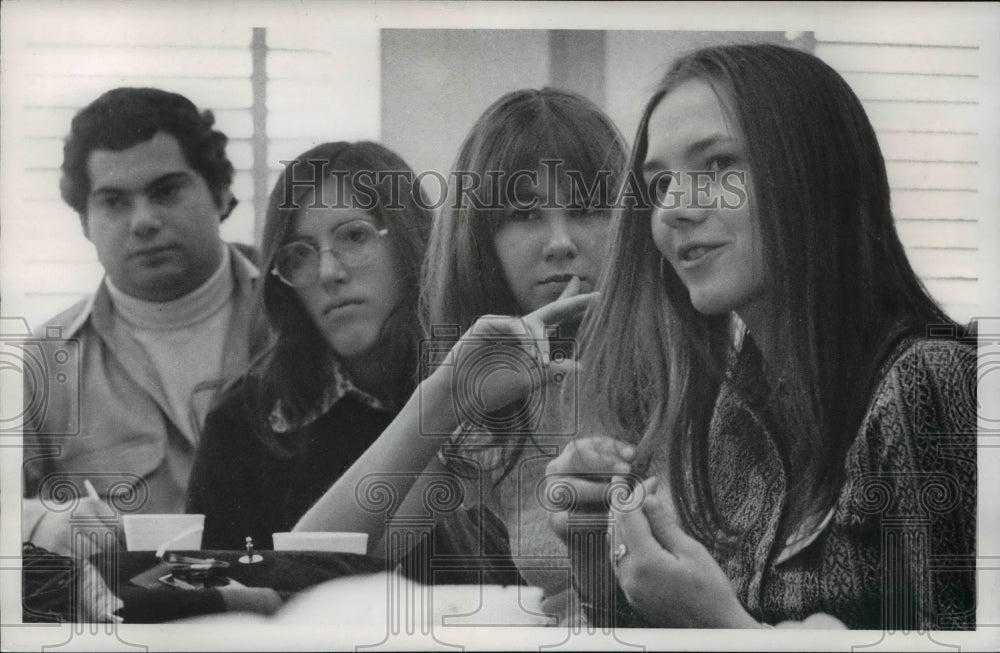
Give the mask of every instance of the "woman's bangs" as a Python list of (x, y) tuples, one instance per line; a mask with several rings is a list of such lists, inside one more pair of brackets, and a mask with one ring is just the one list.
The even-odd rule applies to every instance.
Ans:
[[(600, 138), (598, 134), (582, 134), (572, 127), (558, 121), (549, 120), (536, 122), (508, 138), (507, 147), (498, 153), (497, 160), (493, 169), (498, 170), (508, 179), (517, 174), (537, 173), (541, 176), (552, 170), (558, 171), (560, 183), (573, 188), (574, 196), (591, 188), (601, 179), (601, 171), (606, 169), (609, 185), (606, 194), (614, 193), (613, 181), (619, 177), (624, 161), (624, 153), (617, 148), (613, 134), (608, 134), (607, 138)], [(543, 168), (542, 161), (547, 162), (548, 169)]]
[(503, 137), (501, 146), (496, 149), (495, 154), (484, 172), (488, 174), (502, 174), (505, 180), (521, 173), (537, 171), (541, 160), (546, 157), (548, 149), (545, 145), (546, 133), (537, 120), (536, 121), (523, 128), (509, 132)]

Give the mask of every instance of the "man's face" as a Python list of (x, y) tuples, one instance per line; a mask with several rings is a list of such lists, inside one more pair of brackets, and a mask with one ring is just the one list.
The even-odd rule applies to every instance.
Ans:
[(189, 165), (176, 138), (158, 131), (152, 138), (123, 150), (93, 150), (86, 161), (91, 188), (87, 199), (86, 236), (95, 246), (99, 260), (114, 285), (130, 296), (149, 301), (166, 302), (185, 295), (206, 281), (220, 264), (222, 251), (219, 227), (222, 208), (228, 205), (230, 194), (228, 189), (221, 193), (219, 204), (215, 202), (204, 178)]

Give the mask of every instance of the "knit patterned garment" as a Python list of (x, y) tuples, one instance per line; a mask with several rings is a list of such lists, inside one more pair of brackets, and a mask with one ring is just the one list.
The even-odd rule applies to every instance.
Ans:
[(786, 542), (777, 542), (787, 484), (783, 464), (767, 426), (766, 412), (747, 390), (762, 384), (759, 355), (741, 355), (720, 393), (710, 431), (709, 465), (714, 498), (722, 516), (742, 534), (734, 548), (713, 551), (747, 611), (764, 623), (801, 619), (815, 612), (830, 613), (851, 628), (896, 629), (967, 629), (975, 626), (976, 406), (976, 347), (945, 340), (912, 340), (890, 357), (858, 434), (846, 456), (844, 482), (831, 514), (807, 537), (808, 545), (789, 557)]

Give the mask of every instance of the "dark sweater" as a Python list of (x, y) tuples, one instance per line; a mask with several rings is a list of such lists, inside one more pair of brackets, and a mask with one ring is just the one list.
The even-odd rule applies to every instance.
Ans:
[[(381, 434), (396, 414), (369, 407), (350, 394), (344, 396), (324, 414), (303, 428), (287, 433), (274, 433), (267, 424), (252, 423), (258, 413), (250, 383), (244, 379), (224, 393), (208, 416), (188, 487), (187, 512), (206, 514), (202, 545), (204, 549), (242, 549), (247, 536), (252, 536), (256, 548), (272, 549), (272, 533), (289, 531), (299, 519)], [(272, 451), (255, 431), (262, 430), (280, 444), (289, 454)]]

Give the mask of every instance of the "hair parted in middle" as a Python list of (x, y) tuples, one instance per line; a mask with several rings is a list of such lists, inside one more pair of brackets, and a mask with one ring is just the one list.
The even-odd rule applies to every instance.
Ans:
[[(817, 57), (791, 48), (765, 44), (708, 47), (683, 57), (674, 64), (646, 106), (630, 158), (628, 175), (642, 180), (650, 116), (663, 98), (689, 79), (709, 83), (725, 113), (743, 131), (747, 165), (754, 183), (748, 191), (761, 242), (775, 350), (783, 359), (769, 362), (771, 388), (785, 388), (775, 396), (781, 428), (775, 433), (788, 471), (788, 527), (829, 507), (841, 485), (842, 463), (870, 401), (881, 363), (903, 336), (923, 333), (927, 325), (952, 323), (929, 296), (909, 264), (895, 228), (884, 161), (874, 131), (857, 96), (840, 75)], [(722, 542), (729, 537), (713, 505), (707, 462), (709, 421), (741, 325), (729, 315), (703, 315), (694, 308), (684, 284), (653, 242), (648, 197), (644, 207), (624, 207), (616, 223), (601, 296), (584, 328), (582, 364), (586, 370), (580, 404), (608, 434), (634, 441), (645, 439), (643, 452), (669, 446), (670, 482), (684, 521), (704, 541)]]
[[(424, 268), (421, 315), (426, 334), (438, 345), (450, 338), (440, 336), (437, 327), (446, 327), (455, 335), (466, 332), (478, 317), (488, 314), (519, 315), (521, 311), (508, 282), (495, 246), (495, 234), (501, 227), (511, 199), (505, 196), (508, 181), (546, 166), (542, 174), (553, 174), (566, 193), (573, 193), (572, 201), (589, 206), (591, 210), (611, 212), (627, 159), (627, 147), (617, 127), (596, 105), (579, 95), (551, 88), (518, 90), (501, 96), (480, 116), (461, 145), (452, 170), (447, 201), (434, 224)], [(523, 434), (493, 462), (502, 469), (494, 481), (498, 483), (510, 473), (526, 448)], [(462, 464), (451, 460), (448, 465), (460, 473), (471, 474), (480, 467), (462, 468)], [(495, 437), (506, 438), (506, 429), (493, 426), (490, 430)], [(498, 411), (497, 415), (519, 414), (519, 405)]]
[[(386, 347), (388, 359), (410, 361), (405, 374), (389, 392), (401, 405), (414, 389), (417, 375), (417, 358), (421, 332), (417, 315), (421, 267), (430, 230), (431, 218), (415, 184), (413, 172), (399, 156), (382, 145), (371, 142), (333, 142), (319, 145), (286, 162), (286, 166), (269, 199), (260, 252), (262, 279), (257, 289), (256, 306), (266, 319), (269, 333), (269, 347), (251, 368), (258, 390), (262, 424), (266, 424), (268, 415), (278, 400), (289, 419), (295, 419), (311, 410), (328, 384), (332, 373), (330, 348), (302, 305), (294, 290), (270, 273), (279, 249), (290, 241), (295, 231), (299, 213), (306, 205), (307, 196), (323, 183), (343, 183), (373, 202), (368, 211), (379, 228), (385, 228), (402, 289), (400, 303), (383, 325), (379, 347)], [(352, 186), (352, 179), (364, 184), (360, 188)]]
[[(537, 171), (544, 160), (562, 175), (560, 182), (568, 181), (571, 174), (580, 183), (578, 190), (594, 190), (591, 200), (597, 207), (611, 207), (626, 163), (627, 147), (618, 129), (598, 107), (582, 96), (552, 88), (515, 90), (498, 98), (478, 119), (461, 145), (453, 166), (447, 201), (434, 225), (426, 262), (421, 314), (428, 334), (434, 326), (456, 326), (459, 333), (466, 331), (478, 317), (487, 314), (517, 315), (521, 312), (506, 280), (494, 243), (494, 235), (500, 225), (508, 199), (503, 196), (505, 183), (519, 173)], [(490, 181), (499, 178), (499, 197)]]

